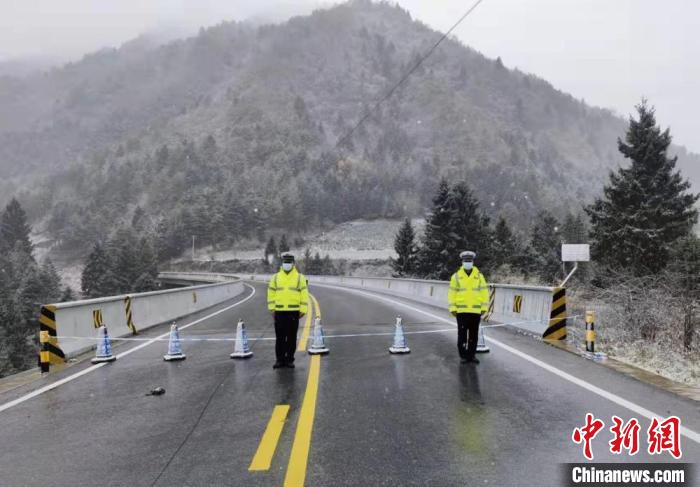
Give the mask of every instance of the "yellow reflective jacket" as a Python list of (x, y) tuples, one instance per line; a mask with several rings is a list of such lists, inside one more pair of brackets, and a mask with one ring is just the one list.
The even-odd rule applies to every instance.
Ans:
[(488, 311), (489, 295), (487, 283), (482, 273), (474, 266), (469, 276), (462, 267), (452, 275), (448, 293), (449, 311), (460, 313), (473, 313), (480, 314)]
[(308, 290), (305, 276), (297, 271), (295, 266), (289, 273), (281, 270), (270, 279), (267, 294), (268, 311), (299, 311), (303, 314), (307, 314), (308, 300)]

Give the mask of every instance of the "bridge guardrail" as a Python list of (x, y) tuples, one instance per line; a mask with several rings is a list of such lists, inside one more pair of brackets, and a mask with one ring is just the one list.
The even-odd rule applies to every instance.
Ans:
[(42, 305), (40, 313), (40, 330), (48, 335), (42, 351), (41, 363), (54, 364), (63, 363), (66, 359), (88, 350), (94, 345), (75, 340), (60, 340), (55, 337), (64, 336), (86, 337), (94, 335), (96, 329), (102, 324), (107, 324), (110, 335), (119, 337), (134, 334), (141, 330), (186, 316), (213, 306), (232, 298), (244, 291), (243, 282), (227, 277), (225, 281), (182, 288), (107, 297), (54, 304)]
[[(497, 323), (507, 323), (548, 340), (561, 340), (566, 338), (566, 288), (504, 284), (489, 284), (490, 292), (490, 303), (488, 313), (486, 317), (489, 321)], [(361, 289), (373, 290), (441, 307), (446, 307), (449, 283), (445, 281), (412, 279), (351, 276), (324, 276), (308, 275), (309, 283), (328, 284)], [(205, 279), (208, 275), (215, 279), (230, 279), (236, 277), (253, 281), (268, 281), (271, 275), (259, 274), (247, 274), (203, 273), (161, 273), (161, 277), (165, 275), (183, 280), (190, 278)]]

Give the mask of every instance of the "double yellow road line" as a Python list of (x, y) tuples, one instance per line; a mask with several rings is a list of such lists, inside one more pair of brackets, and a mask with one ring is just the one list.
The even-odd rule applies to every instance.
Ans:
[[(320, 355), (313, 355), (310, 359), (310, 366), (307, 384), (298, 420), (294, 439), (284, 482), (284, 487), (300, 487), (304, 485), (312, 434), (313, 423), (315, 415), (320, 373)], [(274, 409), (258, 448), (249, 467), (249, 471), (264, 471), (269, 470), (280, 437), (290, 409), (290, 405), (277, 405)], [(305, 352), (309, 336), (312, 318), (312, 313), (308, 312), (297, 351)], [(314, 296), (310, 295), (317, 318), (321, 316), (319, 303)]]

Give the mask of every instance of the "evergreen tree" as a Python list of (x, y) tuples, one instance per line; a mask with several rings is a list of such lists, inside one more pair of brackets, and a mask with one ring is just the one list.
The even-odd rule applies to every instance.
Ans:
[(530, 244), (531, 261), (529, 262), (531, 271), (537, 274), (546, 284), (553, 284), (556, 276), (561, 273), (561, 261), (560, 257), (561, 241), (559, 223), (548, 211), (544, 210), (538, 214), (532, 229)]
[(520, 249), (516, 239), (505, 218), (501, 216), (498, 221), (495, 228), (492, 246), (492, 253), (491, 266), (494, 270), (502, 266), (507, 265), (513, 266), (517, 264), (517, 260), (519, 256)]
[(570, 213), (566, 216), (561, 233), (563, 242), (571, 244), (580, 244), (588, 242), (588, 230), (585, 222), (581, 214), (574, 215)]
[(109, 252), (111, 265), (110, 269), (117, 280), (119, 285), (111, 292), (117, 294), (133, 292), (133, 285), (142, 273), (141, 265), (142, 263), (139, 253), (139, 243), (133, 231), (129, 228), (121, 228), (116, 232), (114, 236), (109, 242), (107, 246), (107, 251)]
[(391, 263), (395, 277), (412, 276), (416, 270), (416, 264), (417, 248), (415, 242), (415, 233), (410, 219), (407, 216), (395, 237), (394, 244), (394, 248), (397, 255), (397, 259), (391, 259)]
[(11, 251), (16, 248), (23, 252), (31, 255), (33, 248), (29, 237), (31, 229), (27, 221), (26, 214), (17, 200), (14, 197), (8, 204), (0, 217), (0, 252), (6, 253)]
[(43, 285), (42, 295), (43, 295), (46, 301), (55, 301), (60, 298), (61, 288), (61, 279), (57, 272), (55, 267), (50, 259), (47, 259), (41, 267), (41, 278)]
[(307, 247), (304, 251), (304, 253), (301, 268), (302, 268), (304, 273), (306, 274), (310, 274), (312, 273), (308, 270), (312, 268), (312, 257), (310, 249)]
[(263, 260), (267, 263), (272, 263), (272, 260), (278, 255), (276, 243), (274, 237), (270, 235), (270, 237), (265, 248), (264, 254), (264, 258)]
[(604, 187), (603, 196), (586, 209), (592, 223), (593, 253), (594, 259), (606, 266), (629, 270), (638, 275), (657, 272), (667, 264), (671, 244), (680, 238), (689, 235), (698, 215), (694, 205), (700, 196), (687, 192), (691, 185), (675, 168), (677, 159), (666, 157), (671, 140), (669, 129), (662, 131), (656, 124), (654, 110), (643, 101), (637, 106), (638, 120), (630, 118), (628, 130), (624, 142), (618, 138), (618, 148), (625, 157), (631, 160), (631, 165), (610, 174), (610, 183)]
[(63, 291), (60, 298), (59, 302), (67, 302), (76, 300), (76, 296), (73, 290), (70, 286), (66, 286)]
[(426, 278), (439, 279), (447, 279), (449, 275), (448, 264), (451, 260), (446, 250), (452, 233), (451, 226), (451, 216), (447, 206), (450, 195), (450, 187), (444, 178), (439, 184), (437, 191), (432, 201), (433, 205), (426, 222), (423, 244), (418, 252), (418, 265), (420, 275)]
[(291, 249), (288, 243), (286, 234), (283, 234), (280, 239), (278, 246), (278, 251), (280, 255), (285, 252), (287, 252)]
[(443, 279), (448, 279), (459, 265), (459, 253), (464, 250), (471, 250), (477, 253), (476, 265), (483, 271), (488, 272), (491, 267), (493, 237), (489, 219), (484, 213), (480, 211), (479, 204), (468, 186), (465, 182), (459, 182), (452, 188), (448, 206), (450, 210), (452, 231), (448, 249), (448, 264)]
[(90, 254), (89, 254), (81, 275), (81, 287), (84, 297), (89, 298), (94, 298), (109, 295), (109, 290), (105, 289), (105, 284), (108, 284), (105, 278), (109, 273), (113, 279), (110, 260), (103, 246), (96, 241)]

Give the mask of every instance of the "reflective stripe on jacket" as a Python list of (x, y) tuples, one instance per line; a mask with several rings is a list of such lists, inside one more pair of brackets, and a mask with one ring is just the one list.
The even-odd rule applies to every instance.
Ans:
[(478, 314), (487, 312), (489, 299), (488, 285), (485, 279), (476, 266), (474, 266), (469, 276), (462, 267), (452, 275), (448, 295), (449, 311), (460, 313), (473, 313)]
[(296, 267), (293, 267), (291, 271), (288, 273), (281, 270), (270, 279), (267, 294), (268, 311), (299, 311), (303, 314), (307, 313), (308, 301), (308, 291), (306, 277), (297, 271)]

